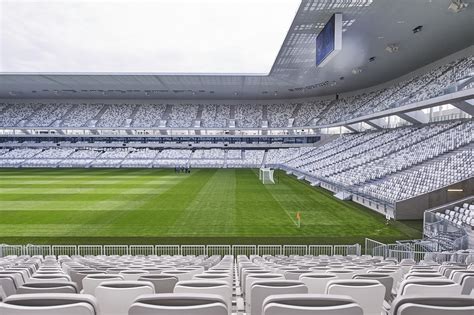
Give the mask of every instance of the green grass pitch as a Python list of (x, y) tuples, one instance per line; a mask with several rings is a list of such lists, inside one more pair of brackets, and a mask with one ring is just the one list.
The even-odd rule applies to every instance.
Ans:
[[(164, 169), (2, 169), (0, 173), (0, 243), (19, 244), (258, 244), (346, 244), (363, 243), (365, 237), (387, 242), (402, 239), (412, 239), (421, 237), (421, 222), (392, 222), (387, 226), (383, 216), (354, 203), (335, 199), (330, 192), (319, 188), (314, 188), (282, 172), (278, 172), (278, 183), (274, 185), (263, 185), (258, 178), (258, 170), (244, 169), (194, 169), (191, 174), (175, 174), (174, 170)], [(296, 211), (301, 213), (301, 229), (296, 226)]]

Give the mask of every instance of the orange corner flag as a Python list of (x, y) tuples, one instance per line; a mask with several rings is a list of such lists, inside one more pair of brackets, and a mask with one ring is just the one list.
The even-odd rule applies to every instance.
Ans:
[(299, 220), (301, 219), (301, 216), (299, 210), (296, 214), (296, 219)]

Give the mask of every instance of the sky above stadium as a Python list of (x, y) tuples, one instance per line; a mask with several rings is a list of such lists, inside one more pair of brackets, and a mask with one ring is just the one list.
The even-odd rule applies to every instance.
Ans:
[(267, 74), (271, 69), (300, 4), (299, 0), (99, 0), (0, 0), (0, 72), (90, 73), (95, 72), (120, 73), (244, 73)]

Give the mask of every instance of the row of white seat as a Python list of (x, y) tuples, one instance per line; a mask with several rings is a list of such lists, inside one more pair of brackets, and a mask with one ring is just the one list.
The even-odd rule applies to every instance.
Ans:
[(474, 204), (464, 203), (462, 207), (456, 206), (451, 210), (447, 209), (444, 213), (436, 212), (435, 215), (440, 218), (450, 221), (459, 227), (468, 226), (474, 227)]
[[(239, 297), (245, 305), (241, 310), (249, 314), (287, 314), (299, 311), (303, 314), (380, 314), (385, 313), (400, 314), (398, 304), (414, 298), (428, 314), (433, 314), (447, 306), (449, 311), (462, 311), (458, 314), (467, 314), (474, 309), (474, 299), (468, 296), (474, 286), (474, 267), (451, 264), (439, 265), (431, 261), (417, 265), (413, 260), (404, 260), (398, 264), (395, 260), (369, 256), (244, 256), (238, 256), (235, 264), (232, 256), (225, 256), (222, 260), (216, 256), (120, 256), (54, 257), (9, 257), (0, 259), (0, 266), (6, 270), (0, 271), (0, 279), (30, 280), (20, 285), (17, 293), (8, 296), (0, 306), (1, 314), (59, 314), (72, 307), (80, 314), (228, 314), (239, 309)], [(84, 294), (71, 294), (80, 291)], [(83, 303), (89, 305), (85, 309)]]
[(474, 140), (474, 120), (431, 124), (423, 127), (407, 127), (390, 130), (370, 132), (361, 134), (344, 135), (316, 148), (269, 150), (265, 163), (269, 165), (276, 164), (316, 178), (323, 181), (390, 203), (410, 198), (457, 182), (468, 178), (474, 175), (474, 150), (472, 144)]
[(237, 127), (253, 128), (260, 127), (264, 124), (270, 127), (288, 127), (292, 121), (291, 125), (298, 126), (306, 126), (311, 122), (312, 118), (316, 118), (331, 101), (327, 100), (322, 100), (295, 102), (278, 102), (269, 105), (258, 103), (230, 105), (223, 101), (219, 104), (177, 104), (149, 103), (133, 104), (125, 102), (119, 102), (115, 104), (106, 104), (101, 102), (85, 103), (76, 102), (72, 100), (65, 102), (50, 102), (38, 101), (7, 103), (0, 103), (0, 110), (3, 114), (0, 118), (0, 126), (5, 127), (118, 127), (156, 128), (164, 126), (174, 128), (202, 127), (209, 128), (224, 128), (229, 126), (229, 122), (233, 121)]
[[(141, 295), (134, 300), (126, 314), (131, 315), (228, 315), (225, 301), (219, 295), (207, 294), (176, 294)], [(262, 315), (365, 315), (362, 309), (352, 297), (341, 295), (285, 294), (271, 295), (262, 302)], [(18, 295), (7, 298), (4, 303), (0, 303), (1, 314), (10, 315), (95, 315), (100, 314), (96, 301), (93, 296), (85, 295), (53, 294), (37, 294), (35, 295)], [(408, 296), (395, 299), (390, 314), (395, 315), (472, 315), (474, 308), (472, 298), (460, 296)], [(113, 313), (117, 315), (121, 313)]]
[(0, 149), (0, 167), (20, 166), (25, 167), (135, 167), (168, 167), (189, 165), (195, 167), (213, 167), (217, 168), (226, 166), (233, 167), (258, 167), (263, 164), (264, 150), (246, 150), (200, 149), (196, 150), (170, 149), (161, 150), (139, 149), (107, 148), (87, 149), (53, 148), (42, 149), (38, 148), (16, 148), (11, 150), (5, 149)]

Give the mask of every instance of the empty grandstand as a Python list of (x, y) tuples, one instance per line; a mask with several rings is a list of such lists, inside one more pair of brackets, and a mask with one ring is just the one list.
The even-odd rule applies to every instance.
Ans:
[[(474, 307), (474, 4), (466, 0), (323, 0), (195, 1), (22, 1), (0, 0), (0, 186), (0, 315), (171, 315), (310, 315), (473, 315)], [(272, 180), (263, 180), (259, 174), (272, 174)]]

